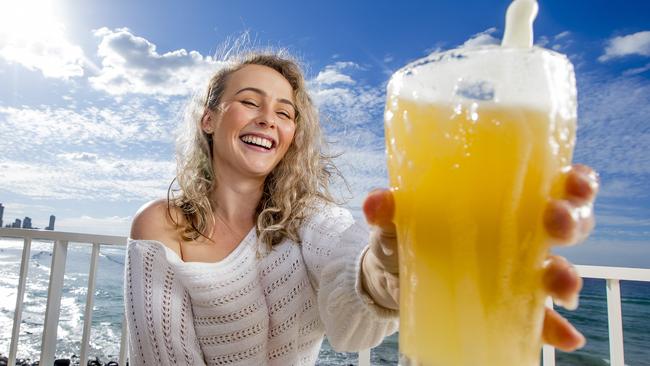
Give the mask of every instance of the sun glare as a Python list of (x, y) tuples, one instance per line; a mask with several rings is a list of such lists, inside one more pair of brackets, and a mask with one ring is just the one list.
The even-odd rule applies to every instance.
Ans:
[(62, 1), (50, 0), (0, 0), (0, 57), (11, 63), (18, 63), (31, 70), (39, 70), (47, 77), (66, 78), (83, 75), (83, 64), (86, 63), (82, 49), (68, 40), (65, 34), (65, 25), (57, 15)]
[(48, 38), (52, 31), (63, 25), (55, 19), (53, 4), (52, 0), (4, 0), (0, 2), (0, 34), (3, 38), (7, 37), (9, 42), (31, 41), (37, 39)]

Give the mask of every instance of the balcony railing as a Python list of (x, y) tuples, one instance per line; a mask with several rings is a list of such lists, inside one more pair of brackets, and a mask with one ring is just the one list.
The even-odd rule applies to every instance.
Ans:
[[(0, 228), (0, 237), (9, 238), (18, 238), (24, 240), (14, 315), (8, 365), (15, 364), (19, 336), (24, 295), (32, 240), (53, 241), (52, 259), (40, 357), (40, 365), (52, 365), (54, 361), (62, 291), (68, 244), (72, 242), (93, 246), (90, 261), (86, 304), (80, 354), (81, 365), (88, 361), (89, 339), (92, 321), (92, 314), (95, 286), (95, 278), (97, 267), (97, 260), (101, 246), (125, 246), (127, 237), (11, 228)], [(584, 278), (606, 279), (610, 354), (610, 365), (615, 366), (624, 366), (624, 356), (620, 286), (621, 280), (650, 282), (650, 269), (591, 266), (577, 266), (578, 274)], [(126, 365), (127, 353), (126, 323), (123, 316), (119, 358), (119, 365)], [(555, 350), (549, 346), (543, 346), (543, 366), (555, 366)], [(359, 351), (359, 366), (370, 366), (370, 350)], [(552, 301), (547, 303), (552, 307)]]
[[(29, 264), (32, 240), (44, 240), (53, 242), (52, 259), (50, 270), (47, 301), (39, 362), (40, 365), (54, 365), (59, 316), (68, 245), (71, 242), (92, 245), (92, 252), (90, 260), (86, 303), (80, 355), (81, 365), (85, 364), (88, 359), (89, 336), (91, 330), (97, 260), (101, 246), (126, 246), (127, 237), (36, 230), (12, 228), (0, 228), (0, 237), (20, 238), (24, 240), (14, 315), (10, 348), (7, 365), (15, 365), (23, 305), (23, 301)], [(122, 332), (120, 344), (119, 365), (126, 365), (127, 352), (126, 323), (123, 316), (122, 323)]]

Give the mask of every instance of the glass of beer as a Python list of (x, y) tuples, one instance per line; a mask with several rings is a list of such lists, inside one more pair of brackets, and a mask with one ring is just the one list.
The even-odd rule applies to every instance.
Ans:
[(548, 238), (543, 225), (543, 212), (549, 199), (560, 195), (563, 172), (571, 163), (576, 130), (576, 91), (573, 67), (564, 55), (537, 47), (521, 48), (488, 46), (474, 49), (458, 49), (435, 54), (409, 64), (394, 74), (388, 84), (385, 123), (388, 168), (396, 205), (395, 220), (398, 232), (400, 268), (400, 325), (399, 344), (401, 365), (451, 366), (457, 365), (522, 366), (539, 366), (545, 294), (542, 284), (543, 263), (548, 253)]

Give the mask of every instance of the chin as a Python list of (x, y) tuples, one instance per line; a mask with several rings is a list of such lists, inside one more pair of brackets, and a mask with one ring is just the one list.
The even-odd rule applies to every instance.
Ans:
[(261, 178), (265, 178), (272, 173), (273, 170), (251, 170), (250, 173), (252, 176)]

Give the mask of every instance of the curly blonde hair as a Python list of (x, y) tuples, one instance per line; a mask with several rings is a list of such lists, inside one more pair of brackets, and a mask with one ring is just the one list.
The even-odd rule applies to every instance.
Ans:
[[(265, 180), (261, 199), (256, 209), (256, 232), (260, 242), (270, 248), (279, 243), (286, 237), (298, 243), (300, 239), (298, 230), (309, 209), (316, 202), (339, 203), (330, 192), (329, 187), (333, 177), (338, 176), (345, 181), (333, 162), (334, 156), (324, 154), (326, 144), (323, 139), (317, 110), (308, 94), (305, 80), (299, 64), (284, 51), (270, 52), (253, 52), (229, 57), (225, 64), (211, 79), (204, 95), (195, 95), (189, 103), (184, 114), (184, 126), (177, 140), (177, 179), (180, 195), (170, 198), (171, 183), (168, 192), (168, 214), (180, 232), (181, 240), (192, 241), (201, 236), (211, 240), (205, 233), (208, 228), (208, 218), (213, 216), (213, 204), (208, 197), (217, 184), (212, 164), (212, 136), (202, 130), (200, 124), (205, 109), (216, 110), (220, 103), (230, 75), (247, 65), (260, 65), (272, 68), (284, 76), (291, 85), (297, 112), (295, 119), (296, 127), (294, 138), (285, 156)], [(179, 208), (185, 220), (179, 222), (172, 219), (171, 206)]]

